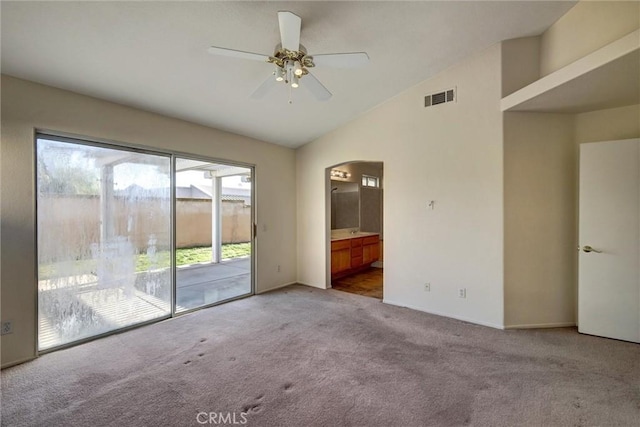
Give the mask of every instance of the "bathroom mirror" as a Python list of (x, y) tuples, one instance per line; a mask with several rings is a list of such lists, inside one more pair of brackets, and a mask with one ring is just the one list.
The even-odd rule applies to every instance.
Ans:
[(358, 183), (331, 180), (331, 229), (359, 228), (360, 208), (360, 200), (359, 187)]

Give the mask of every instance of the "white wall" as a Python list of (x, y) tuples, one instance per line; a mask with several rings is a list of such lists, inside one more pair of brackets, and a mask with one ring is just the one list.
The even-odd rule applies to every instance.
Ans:
[(507, 40), (501, 43), (502, 55), (502, 97), (505, 97), (526, 86), (534, 82), (540, 78), (540, 72), (539, 68), (540, 58), (540, 36)]
[[(257, 219), (259, 226), (257, 246), (257, 287), (258, 293), (296, 280), (296, 255), (295, 154), (293, 150), (209, 128), (14, 78), (2, 75), (1, 205), (1, 269), (2, 319), (11, 319), (14, 323), (14, 334), (2, 336), (2, 366), (35, 357), (36, 337), (36, 308), (37, 288), (35, 272), (36, 259), (34, 225), (35, 216), (34, 179), (34, 129), (51, 130), (94, 138), (201, 155), (213, 158), (256, 164)], [(281, 265), (281, 272), (277, 273), (277, 265)]]
[(540, 56), (540, 75), (545, 76), (632, 32), (640, 27), (640, 1), (580, 1), (546, 31), (541, 35)]
[(618, 140), (640, 138), (640, 104), (618, 108), (595, 111), (576, 115), (575, 124), (575, 138), (578, 143)]
[[(504, 160), (505, 240), (504, 251), (505, 273), (504, 291), (505, 309), (505, 327), (534, 327), (567, 326), (575, 324), (576, 269), (576, 191), (577, 152), (574, 140), (574, 117), (567, 114), (505, 113), (504, 118)], [(540, 37), (528, 37), (502, 42), (502, 95), (506, 96), (539, 79)]]
[[(637, 2), (580, 2), (541, 36), (506, 41), (408, 90), (356, 120), (298, 150), (298, 280), (317, 287), (327, 286), (326, 186), (324, 168), (352, 160), (384, 160), (385, 177), (385, 301), (495, 326), (568, 326), (575, 322), (576, 259), (577, 143), (607, 137), (638, 136), (638, 106), (575, 115), (522, 113), (501, 115), (493, 108), (498, 99), (511, 93), (638, 28), (639, 6)], [(458, 85), (458, 104), (422, 109), (423, 94)], [(456, 300), (455, 289), (468, 287), (468, 298)], [(436, 211), (430, 212), (424, 208), (428, 200), (436, 200)], [(422, 292), (423, 282), (431, 282), (431, 293)], [(401, 213), (388, 207), (400, 205), (408, 206)]]
[[(325, 289), (327, 281), (328, 236), (325, 168), (353, 160), (383, 161), (385, 185), (384, 217), (385, 237), (384, 301), (498, 327), (503, 325), (503, 240), (502, 115), (499, 108), (501, 89), (500, 46), (497, 45), (406, 91), (345, 126), (297, 150), (298, 194), (298, 282)], [(424, 94), (457, 86), (457, 102), (424, 109)], [(457, 288), (467, 288), (467, 299), (457, 298)], [(428, 200), (435, 200), (435, 211), (427, 210)], [(431, 282), (431, 293), (423, 292), (424, 282)], [(394, 206), (403, 206), (403, 209), (389, 209)]]
[(504, 117), (504, 149), (505, 245), (504, 249), (505, 271), (505, 328), (570, 326), (575, 325), (577, 268), (576, 248), (577, 182), (577, 149), (574, 140), (574, 116), (566, 114), (521, 113), (506, 113)]
[[(626, 107), (574, 115), (563, 114), (509, 113), (504, 115), (505, 179), (505, 327), (555, 326), (572, 325), (576, 320), (577, 260), (575, 248), (577, 244), (578, 156), (577, 143), (592, 141), (637, 137), (640, 132), (640, 111), (637, 106)], [(584, 1), (579, 3), (540, 36), (503, 42), (503, 97), (540, 77), (548, 74), (637, 29), (640, 25), (640, 2), (590, 2)]]

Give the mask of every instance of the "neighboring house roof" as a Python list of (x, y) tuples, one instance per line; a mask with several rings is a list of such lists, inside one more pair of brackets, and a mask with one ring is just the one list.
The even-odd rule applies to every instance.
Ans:
[(188, 187), (176, 187), (176, 198), (181, 198), (204, 199), (211, 199), (211, 195), (210, 188), (208, 192), (204, 190), (204, 187), (201, 187), (192, 185)]
[(237, 196), (229, 195), (225, 195), (223, 194), (221, 199), (224, 201), (243, 201), (245, 204), (250, 205), (250, 197)]
[[(192, 185), (188, 187), (176, 187), (176, 198), (211, 199), (211, 189), (206, 186), (196, 185)], [(250, 205), (251, 199), (251, 189), (224, 187), (223, 186), (221, 198), (224, 201), (243, 201), (245, 204)]]
[(223, 187), (222, 190), (222, 194), (221, 199), (224, 201), (243, 201), (247, 205), (251, 205), (251, 188)]

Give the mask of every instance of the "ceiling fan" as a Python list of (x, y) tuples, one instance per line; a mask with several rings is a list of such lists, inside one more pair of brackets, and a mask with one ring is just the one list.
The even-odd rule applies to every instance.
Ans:
[(313, 74), (309, 73), (309, 68), (320, 66), (326, 66), (340, 68), (353, 68), (365, 65), (370, 61), (366, 52), (309, 55), (304, 47), (300, 42), (301, 18), (290, 11), (279, 11), (278, 16), (281, 39), (281, 43), (277, 44), (272, 56), (212, 46), (208, 50), (211, 54), (244, 59), (257, 60), (274, 64), (275, 70), (270, 77), (261, 84), (250, 96), (255, 99), (261, 99), (268, 93), (280, 82), (285, 84), (290, 88), (289, 103), (291, 103), (291, 89), (296, 89), (301, 85), (307, 88), (318, 101), (327, 101), (332, 95)]

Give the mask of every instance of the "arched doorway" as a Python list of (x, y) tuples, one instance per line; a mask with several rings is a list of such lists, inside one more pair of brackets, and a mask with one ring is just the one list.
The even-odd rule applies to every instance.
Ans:
[(383, 217), (383, 162), (353, 161), (340, 164), (327, 169), (327, 203), (330, 214), (328, 219), (330, 255), (328, 259), (328, 286), (338, 290), (381, 299), (383, 295), (383, 252), (384, 240)]

